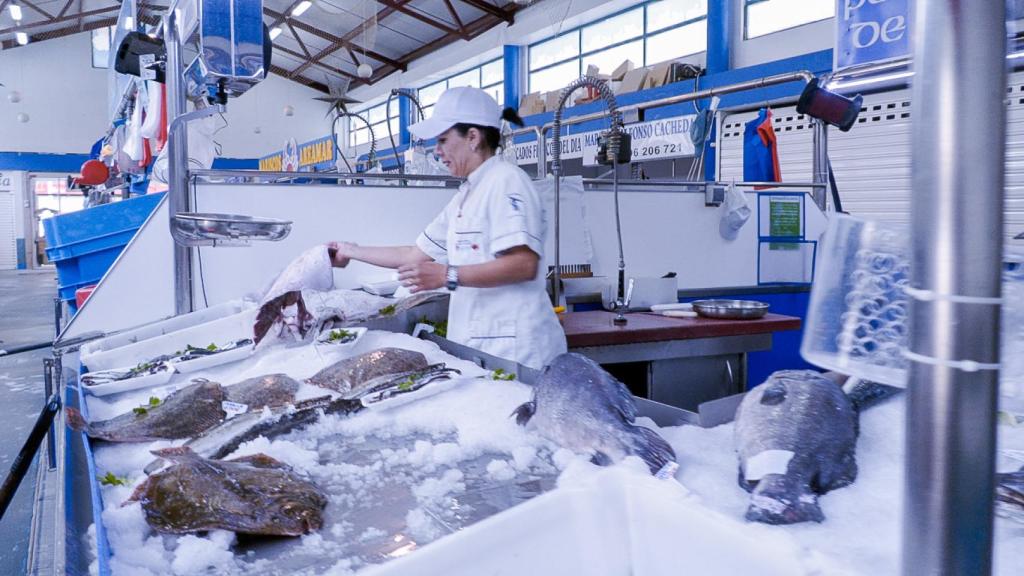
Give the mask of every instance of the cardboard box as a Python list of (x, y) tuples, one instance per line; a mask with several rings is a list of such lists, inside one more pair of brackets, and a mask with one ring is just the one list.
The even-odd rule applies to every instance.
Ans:
[(601, 73), (599, 67), (591, 64), (587, 66), (586, 75), (589, 76), (597, 76)]
[(647, 77), (648, 69), (644, 68), (639, 68), (630, 71), (625, 74), (616, 93), (621, 94), (635, 92), (642, 89)]
[(530, 93), (521, 97), (520, 107), (518, 112), (521, 117), (543, 113), (545, 104), (539, 93)]
[[(544, 95), (545, 101), (545, 110), (549, 112), (555, 111), (558, 105), (561, 90), (558, 90), (549, 92)], [(567, 102), (566, 107), (570, 104)]]
[(621, 81), (628, 72), (632, 71), (635, 67), (634, 63), (630, 60), (627, 59), (614, 69), (610, 75), (611, 79), (617, 81)]
[(650, 67), (645, 82), (643, 89), (653, 88), (661, 86), (665, 84), (672, 64), (671, 62), (663, 62)]

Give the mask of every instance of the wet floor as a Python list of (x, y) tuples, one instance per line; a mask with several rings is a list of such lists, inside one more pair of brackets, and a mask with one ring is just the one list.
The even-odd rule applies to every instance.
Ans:
[[(43, 349), (7, 356), (0, 356), (0, 420), (4, 441), (0, 443), (0, 475), (6, 477), (14, 460), (26, 439), (44, 403), (42, 371), (42, 359), (50, 356), (50, 348)], [(0, 271), (0, 348), (5, 349), (52, 340), (54, 335), (53, 300), (56, 294), (56, 274), (51, 270), (42, 272)], [(36, 468), (34, 461), (0, 523), (0, 574), (25, 574), (26, 567)]]

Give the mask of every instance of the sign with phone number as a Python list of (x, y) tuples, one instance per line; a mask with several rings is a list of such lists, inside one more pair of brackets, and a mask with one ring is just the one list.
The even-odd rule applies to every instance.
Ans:
[[(624, 130), (631, 135), (632, 161), (641, 161), (679, 157), (693, 156), (695, 149), (688, 132), (696, 115), (688, 115), (627, 125)], [(598, 137), (603, 130), (569, 135), (561, 137), (561, 158), (565, 160), (582, 158), (584, 166), (593, 166), (597, 164), (595, 159), (598, 148)], [(537, 142), (524, 142), (513, 146), (517, 165), (535, 164), (537, 160)], [(549, 161), (552, 157), (553, 140), (547, 139), (547, 157)]]

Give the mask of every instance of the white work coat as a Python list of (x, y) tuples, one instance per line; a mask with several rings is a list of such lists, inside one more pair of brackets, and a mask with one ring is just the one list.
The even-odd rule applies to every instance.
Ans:
[(451, 295), (448, 320), (447, 337), (453, 341), (538, 369), (546, 365), (557, 355), (566, 352), (566, 340), (545, 289), (544, 242), (547, 230), (544, 206), (528, 175), (516, 166), (495, 155), (471, 173), (445, 208), (418, 237), (416, 243), (421, 250), (436, 261), (458, 267), (492, 261), (502, 252), (518, 246), (526, 246), (540, 256), (536, 277), (529, 281), (489, 288), (459, 286)]

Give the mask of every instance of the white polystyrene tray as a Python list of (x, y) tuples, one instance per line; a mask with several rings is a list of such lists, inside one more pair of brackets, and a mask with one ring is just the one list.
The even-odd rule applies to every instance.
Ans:
[(556, 489), (429, 544), (413, 553), (358, 572), (362, 576), (402, 576), (408, 574), (431, 574), (507, 576), (562, 576), (570, 574), (593, 576), (676, 576), (683, 573), (707, 576), (754, 574), (761, 576), (789, 576), (797, 574), (840, 574), (847, 573), (828, 559), (818, 556), (812, 559), (788, 533), (753, 527), (706, 507), (673, 480), (658, 480), (641, 471), (618, 466), (599, 471), (582, 483)]
[(168, 383), (175, 374), (175, 370), (166, 370), (147, 375), (101, 384), (89, 385), (84, 382), (81, 383), (83, 390), (89, 394), (95, 396), (105, 396), (113, 394), (158, 386)]
[[(337, 327), (339, 328), (325, 329), (316, 337), (315, 346), (337, 350), (353, 346), (359, 341), (368, 329), (364, 327)], [(327, 341), (332, 330), (341, 329), (355, 334), (354, 338), (346, 342), (333, 342)]]
[(218, 316), (196, 313), (185, 315), (179, 318), (190, 317), (191, 323), (178, 322), (175, 326), (176, 330), (163, 332), (148, 330), (149, 337), (140, 332), (131, 343), (124, 343), (123, 335), (113, 336), (121, 343), (116, 347), (108, 346), (105, 339), (93, 344), (88, 350), (83, 346), (81, 361), (90, 371), (105, 370), (122, 366), (133, 366), (146, 359), (182, 350), (188, 345), (201, 347), (213, 342), (230, 342), (253, 337), (253, 326), (257, 312), (255, 307), (242, 309), (226, 307), (220, 309), (224, 315)]
[(253, 354), (254, 348), (252, 345), (247, 345), (214, 354), (207, 355), (185, 361), (175, 362), (173, 365), (177, 371), (182, 374), (188, 374), (237, 361), (247, 358)]

